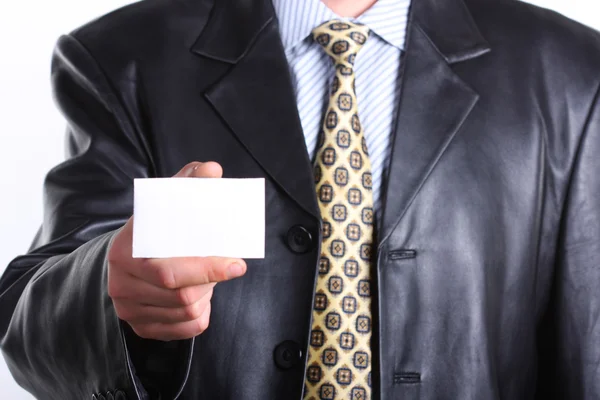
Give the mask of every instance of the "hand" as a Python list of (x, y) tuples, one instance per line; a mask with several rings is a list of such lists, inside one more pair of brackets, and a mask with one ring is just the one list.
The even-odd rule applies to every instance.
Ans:
[[(133, 216), (114, 239), (108, 254), (108, 293), (112, 300), (118, 316), (129, 324), (137, 335), (143, 338), (167, 341), (192, 338), (202, 333), (208, 328), (211, 309), (211, 299), (216, 283), (242, 276), (246, 271), (247, 266), (243, 260), (217, 257), (203, 257), (160, 259), (150, 259), (132, 258), (132, 240)], [(185, 166), (175, 177), (190, 177), (219, 178), (223, 175), (221, 166), (213, 162), (203, 163), (195, 162)]]

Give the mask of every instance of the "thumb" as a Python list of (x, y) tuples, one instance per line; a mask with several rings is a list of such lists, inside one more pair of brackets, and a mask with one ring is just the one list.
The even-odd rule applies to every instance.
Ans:
[(223, 174), (223, 170), (219, 163), (213, 162), (193, 162), (188, 164), (179, 171), (174, 177), (186, 177), (209, 178), (221, 178)]

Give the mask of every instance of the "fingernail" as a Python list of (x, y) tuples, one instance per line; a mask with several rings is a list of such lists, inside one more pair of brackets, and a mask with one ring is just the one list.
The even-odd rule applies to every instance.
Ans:
[(200, 165), (196, 164), (195, 165), (189, 168), (186, 175), (189, 177), (189, 176), (193, 176), (196, 170), (197, 170), (199, 166)]
[(244, 271), (243, 267), (238, 263), (234, 263), (229, 266), (229, 276), (230, 278), (234, 278), (239, 277), (243, 275)]

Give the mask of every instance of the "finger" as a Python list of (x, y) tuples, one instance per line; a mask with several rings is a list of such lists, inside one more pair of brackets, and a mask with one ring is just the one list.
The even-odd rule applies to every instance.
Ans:
[(190, 177), (213, 178), (221, 178), (223, 173), (221, 165), (215, 162), (210, 161), (208, 162), (193, 162), (188, 164), (179, 171), (174, 177)]
[(217, 257), (181, 257), (183, 258), (160, 259), (148, 259), (143, 263), (134, 265), (136, 269), (131, 271), (134, 275), (150, 283), (155, 286), (170, 289), (174, 289), (211, 283), (221, 282), (240, 277), (244, 275), (247, 269), (247, 265), (243, 259)]
[(207, 307), (205, 308), (203, 313), (199, 319), (199, 322), (200, 326), (206, 326), (205, 330), (207, 329), (210, 323), (210, 319), (212, 307), (212, 304), (209, 300)]
[(212, 295), (212, 288), (198, 301), (190, 305), (176, 308), (170, 308), (139, 304), (135, 302), (126, 301), (117, 303), (115, 307), (120, 318), (130, 323), (140, 324), (159, 323), (170, 324), (184, 322), (193, 321), (203, 316), (206, 308), (210, 303)]
[(158, 323), (140, 324), (130, 324), (135, 333), (142, 338), (166, 341), (190, 339), (203, 333), (208, 328), (210, 319), (211, 307), (208, 306), (201, 317), (193, 321), (182, 322), (171, 324)]
[(193, 304), (200, 300), (209, 292), (213, 289), (216, 283), (211, 283), (204, 285), (191, 286), (175, 289), (170, 289), (155, 286), (143, 280), (131, 275), (125, 274), (120, 274), (116, 277), (113, 277), (109, 285), (109, 294), (112, 299), (118, 302), (127, 302), (150, 306), (172, 308), (176, 308)]

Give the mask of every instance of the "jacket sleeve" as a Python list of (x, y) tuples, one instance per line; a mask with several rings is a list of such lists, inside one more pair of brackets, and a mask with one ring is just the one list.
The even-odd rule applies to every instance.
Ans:
[(54, 54), (52, 66), (52, 84), (56, 103), (67, 121), (67, 160), (47, 173), (44, 189), (44, 221), (29, 252), (11, 262), (0, 280), (0, 344), (9, 369), (18, 383), (38, 398), (51, 400), (86, 399), (99, 392), (108, 398), (144, 399), (158, 397), (152, 394), (161, 392), (163, 399), (174, 398), (181, 389), (187, 374), (193, 341), (160, 342), (141, 339), (134, 334), (127, 324), (119, 320), (107, 292), (107, 269), (106, 254), (115, 233), (127, 220), (132, 213), (134, 178), (147, 177), (151, 169), (148, 154), (144, 150), (142, 135), (134, 129), (130, 117), (106, 76), (83, 45), (70, 35), (59, 38)]
[(574, 399), (587, 400), (600, 399), (600, 105), (598, 99), (599, 91), (587, 119), (574, 162), (560, 228), (552, 293), (547, 315), (540, 330), (540, 372), (538, 382), (538, 399), (570, 400)]

